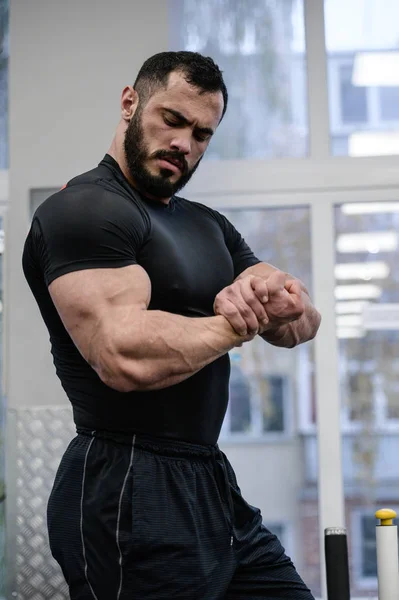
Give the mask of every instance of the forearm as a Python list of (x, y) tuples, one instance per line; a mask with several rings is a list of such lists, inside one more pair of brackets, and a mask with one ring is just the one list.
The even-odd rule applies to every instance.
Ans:
[(117, 369), (111, 369), (108, 378), (109, 385), (121, 391), (142, 390), (154, 390), (164, 388), (182, 382), (247, 339), (238, 335), (223, 316), (204, 318), (189, 318), (161, 311), (142, 310), (131, 321), (130, 325), (117, 334), (113, 353), (117, 358)]

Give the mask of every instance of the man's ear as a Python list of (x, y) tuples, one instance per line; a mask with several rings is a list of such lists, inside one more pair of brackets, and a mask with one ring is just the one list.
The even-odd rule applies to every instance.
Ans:
[(127, 86), (122, 90), (121, 101), (121, 118), (125, 121), (129, 122), (135, 113), (138, 107), (139, 99), (137, 91), (131, 86)]

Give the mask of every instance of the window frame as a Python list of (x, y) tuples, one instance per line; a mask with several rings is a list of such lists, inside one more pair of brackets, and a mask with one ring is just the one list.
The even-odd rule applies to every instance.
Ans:
[[(383, 389), (383, 385), (382, 376), (376, 372), (372, 378), (373, 392), (373, 401), (374, 415), (373, 430), (375, 434), (384, 433), (399, 433), (399, 419), (389, 418), (388, 413), (388, 407), (387, 398)], [(362, 425), (360, 419), (350, 419), (350, 405), (342, 404), (342, 411), (341, 430), (343, 434), (359, 433), (362, 429)], [(362, 369), (359, 368), (358, 361), (351, 360), (346, 368), (346, 372), (352, 374), (363, 372), (372, 375), (374, 370), (375, 361), (369, 360), (365, 366), (364, 364)]]

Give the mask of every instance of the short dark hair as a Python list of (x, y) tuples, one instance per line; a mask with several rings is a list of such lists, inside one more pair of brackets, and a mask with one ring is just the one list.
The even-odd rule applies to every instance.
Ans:
[(181, 72), (188, 83), (198, 88), (203, 92), (213, 92), (222, 91), (224, 104), (221, 120), (227, 110), (228, 94), (221, 70), (211, 57), (206, 57), (198, 53), (189, 51), (182, 51), (174, 52), (170, 51), (159, 53), (151, 57), (145, 61), (140, 70), (133, 86), (139, 95), (140, 101), (146, 103), (150, 96), (154, 93), (157, 88), (165, 86), (166, 87), (170, 73), (175, 72)]

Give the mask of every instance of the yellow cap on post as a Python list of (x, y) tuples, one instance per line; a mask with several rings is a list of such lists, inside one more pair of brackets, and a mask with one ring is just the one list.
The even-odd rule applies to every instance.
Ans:
[(395, 511), (391, 509), (380, 509), (375, 513), (375, 517), (380, 520), (380, 525), (383, 526), (388, 526), (393, 525), (393, 519), (397, 516)]

